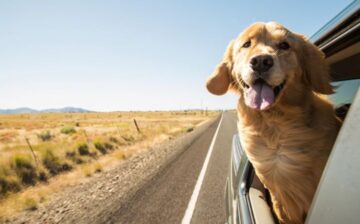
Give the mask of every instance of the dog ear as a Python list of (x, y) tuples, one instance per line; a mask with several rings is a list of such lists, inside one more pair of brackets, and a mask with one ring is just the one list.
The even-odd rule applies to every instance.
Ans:
[(305, 37), (301, 36), (301, 38), (304, 43), (302, 47), (302, 51), (303, 73), (304, 82), (311, 87), (313, 91), (322, 94), (330, 94), (334, 93), (334, 89), (330, 82), (331, 81), (330, 76), (329, 69), (325, 61), (325, 56), (323, 52), (316, 46), (308, 41)]
[(225, 94), (228, 90), (232, 82), (231, 73), (233, 61), (232, 63), (232, 53), (233, 49), (234, 41), (231, 41), (227, 48), (227, 49), (224, 55), (221, 63), (217, 65), (215, 69), (206, 82), (206, 86), (209, 92), (216, 95), (221, 95)]

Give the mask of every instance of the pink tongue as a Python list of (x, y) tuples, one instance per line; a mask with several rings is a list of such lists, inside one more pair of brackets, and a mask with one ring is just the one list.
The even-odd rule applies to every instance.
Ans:
[(274, 102), (274, 94), (273, 90), (270, 86), (265, 83), (260, 83), (258, 82), (248, 88), (245, 94), (245, 101), (246, 105), (254, 109), (258, 109), (262, 110), (267, 108), (269, 106)]

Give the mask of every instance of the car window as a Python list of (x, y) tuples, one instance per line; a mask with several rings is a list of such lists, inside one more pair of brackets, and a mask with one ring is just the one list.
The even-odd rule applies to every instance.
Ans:
[(330, 95), (330, 100), (334, 103), (335, 107), (339, 107), (347, 104), (351, 104), (360, 84), (360, 79), (354, 79), (352, 80), (340, 81), (332, 83), (335, 88), (335, 94)]

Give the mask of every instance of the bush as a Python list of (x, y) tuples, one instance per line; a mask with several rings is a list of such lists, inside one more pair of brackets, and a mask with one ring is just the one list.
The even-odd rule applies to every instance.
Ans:
[(25, 210), (28, 210), (33, 211), (37, 209), (37, 203), (35, 199), (31, 198), (26, 198), (24, 202), (24, 206)]
[(78, 143), (77, 149), (78, 147), (78, 151), (81, 156), (85, 155), (89, 155), (90, 154), (88, 145), (85, 143), (80, 143), (79, 145)]
[(127, 157), (126, 154), (122, 151), (118, 151), (116, 152), (115, 152), (113, 156), (119, 160), (127, 159), (125, 158)]
[(53, 136), (51, 134), (49, 130), (45, 131), (44, 131), (39, 134), (38, 133), (38, 138), (42, 140), (43, 141), (50, 141)]
[(103, 169), (101, 164), (100, 163), (96, 163), (95, 165), (94, 163), (94, 168), (96, 173), (102, 172)]
[(4, 195), (8, 192), (17, 192), (21, 190), (21, 187), (19, 182), (17, 178), (15, 177), (0, 175), (0, 195)]
[(188, 133), (193, 131), (195, 129), (192, 127), (188, 128), (187, 128), (186, 132)]
[(38, 173), (38, 177), (40, 181), (47, 182), (48, 178), (47, 174), (45, 170), (40, 170)]
[(62, 163), (61, 167), (61, 171), (68, 171), (72, 169), (73, 168), (69, 163), (65, 162), (63, 163)]
[(107, 142), (105, 142), (104, 145), (105, 148), (109, 150), (112, 150), (114, 148), (113, 145)]
[(76, 133), (76, 131), (74, 127), (72, 126), (66, 126), (61, 129), (61, 133), (66, 134), (71, 134)]
[(109, 142), (113, 144), (119, 145), (119, 146), (123, 145), (127, 145), (130, 143), (124, 139), (126, 139), (130, 141), (131, 141), (131, 138), (129, 138), (126, 136), (121, 136), (121, 138), (117, 138), (112, 136), (109, 138)]
[(76, 164), (80, 164), (84, 163), (83, 159), (79, 158), (75, 158), (74, 161)]
[(42, 159), (43, 164), (49, 171), (52, 175), (56, 175), (57, 174), (62, 170), (62, 166), (60, 160), (51, 150), (48, 149), (44, 151)]
[(119, 144), (119, 140), (118, 139), (114, 137), (110, 137), (109, 140), (114, 143), (117, 144)]
[(101, 164), (97, 162), (98, 163), (91, 164), (87, 164), (81, 167), (82, 173), (83, 171), (84, 176), (89, 177), (93, 175), (95, 173), (97, 173), (102, 172), (103, 168)]
[[(43, 154), (42, 161), (44, 166), (49, 170), (50, 174), (55, 175), (63, 171), (67, 171), (72, 169), (72, 166), (66, 162), (62, 162), (59, 157), (54, 154), (51, 150), (48, 149), (43, 152)], [(45, 174), (46, 176), (46, 173)]]
[(84, 162), (79, 154), (77, 154), (75, 150), (69, 150), (71, 151), (66, 151), (66, 155), (65, 153), (66, 158), (72, 161), (73, 163), (80, 164)]
[(35, 184), (37, 176), (36, 169), (31, 160), (32, 160), (29, 156), (21, 155), (16, 155), (12, 158), (11, 165), (17, 175), (21, 180), (23, 184), (31, 184), (31, 185)]
[(92, 165), (85, 165), (81, 168), (83, 173), (86, 177), (88, 177), (92, 176), (93, 170), (91, 166)]
[(125, 141), (130, 143), (135, 141), (135, 138), (131, 135), (123, 135), (121, 136)]
[(100, 142), (94, 142), (94, 144), (95, 148), (103, 154), (106, 154), (107, 152), (106, 148), (104, 144)]
[(76, 157), (76, 152), (74, 151), (66, 151), (66, 152), (65, 156), (70, 159), (72, 159)]

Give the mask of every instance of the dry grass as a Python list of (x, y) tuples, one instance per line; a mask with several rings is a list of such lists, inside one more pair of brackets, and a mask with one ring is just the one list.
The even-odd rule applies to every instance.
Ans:
[(94, 163), (86, 164), (81, 167), (81, 169), (85, 177), (89, 177), (93, 175), (95, 173), (97, 173), (102, 172), (103, 168), (102, 164), (98, 162), (96, 162)]
[(37, 209), (37, 205), (38, 203), (34, 198), (28, 197), (30, 198), (26, 198), (24, 201), (24, 209), (29, 210), (35, 210)]
[[(202, 122), (216, 115), (217, 112), (204, 113), (200, 111), (175, 111), (173, 112), (131, 112), (97, 113), (60, 113), (38, 114), (8, 115), (0, 115), (0, 219), (8, 216), (17, 211), (26, 209), (33, 210), (51, 194), (59, 191), (65, 187), (82, 181), (82, 177), (88, 177), (94, 174), (110, 168), (133, 154), (140, 153), (153, 144), (191, 131)], [(133, 119), (137, 120), (141, 133), (137, 132)], [(28, 138), (34, 152), (34, 155), (30, 149), (24, 138)]]

